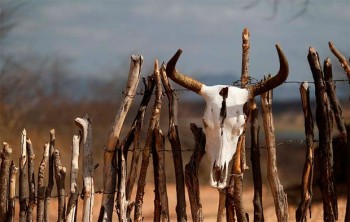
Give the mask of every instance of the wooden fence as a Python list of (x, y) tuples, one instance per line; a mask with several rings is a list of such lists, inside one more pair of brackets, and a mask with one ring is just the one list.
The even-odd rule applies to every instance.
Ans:
[[(119, 110), (117, 112), (109, 133), (107, 144), (104, 150), (103, 191), (96, 191), (94, 187), (91, 122), (88, 116), (76, 118), (75, 122), (80, 129), (78, 134), (73, 136), (70, 173), (70, 191), (66, 193), (65, 186), (67, 174), (66, 169), (61, 163), (60, 153), (55, 146), (55, 130), (50, 130), (50, 141), (45, 144), (41, 162), (36, 177), (33, 161), (35, 155), (31, 141), (27, 136), (27, 132), (23, 130), (20, 140), (21, 155), (18, 168), (11, 157), (12, 150), (10, 144), (4, 142), (0, 161), (0, 221), (15, 221), (15, 202), (19, 201), (19, 221), (28, 221), (39, 221), (48, 221), (53, 188), (56, 183), (58, 203), (57, 221), (77, 221), (77, 211), (83, 211), (83, 221), (92, 221), (92, 210), (95, 192), (103, 193), (98, 221), (112, 221), (112, 215), (116, 212), (120, 221), (143, 221), (142, 209), (145, 191), (147, 172), (151, 155), (154, 172), (154, 221), (169, 221), (169, 211), (164, 157), (165, 137), (160, 129), (160, 115), (163, 95), (167, 96), (169, 111), (169, 130), (167, 136), (171, 145), (176, 178), (176, 192), (177, 204), (176, 209), (177, 221), (187, 221), (189, 218), (186, 211), (185, 190), (186, 185), (190, 204), (192, 221), (203, 221), (198, 175), (199, 166), (205, 151), (205, 133), (193, 123), (190, 127), (195, 139), (195, 147), (189, 162), (184, 166), (177, 122), (177, 95), (166, 75), (166, 66), (155, 61), (153, 74), (143, 80), (144, 88), (141, 101), (134, 120), (126, 137), (121, 140), (120, 133), (126, 116), (137, 92), (143, 60), (143, 56), (132, 56), (128, 80)], [(316, 110), (316, 119), (319, 136), (319, 158), (315, 159), (314, 151), (315, 147), (313, 116), (309, 96), (309, 87), (307, 82), (300, 83), (300, 91), (305, 120), (306, 150), (306, 159), (302, 175), (301, 200), (295, 215), (296, 221), (306, 221), (311, 205), (313, 193), (312, 188), (315, 161), (320, 161), (321, 186), (324, 214), (324, 221), (333, 221), (344, 218), (338, 218), (337, 196), (333, 171), (333, 156), (332, 139), (333, 117), (342, 139), (346, 140), (347, 136), (340, 105), (335, 92), (334, 82), (332, 78), (332, 66), (329, 57), (325, 61), (322, 69), (316, 49), (309, 47), (308, 59), (314, 80), (317, 105)], [(245, 131), (239, 139), (237, 150), (235, 155), (227, 188), (220, 191), (220, 198), (216, 221), (249, 221), (248, 215), (244, 210), (242, 201), (243, 189), (243, 174), (246, 169), (245, 146)], [(277, 168), (276, 145), (273, 121), (271, 91), (260, 96), (268, 164), (267, 175), (275, 205), (277, 221), (289, 221), (287, 196), (278, 177)], [(251, 139), (251, 158), (254, 186), (254, 221), (264, 221), (262, 191), (262, 179), (260, 165), (258, 110), (257, 104), (252, 98), (249, 102), (250, 111), (249, 116)], [(245, 28), (242, 34), (243, 43), (242, 70), (241, 87), (249, 83), (249, 31)], [(153, 95), (155, 98), (152, 113), (147, 130), (147, 136), (143, 146), (139, 142), (144, 123), (145, 112)], [(329, 43), (330, 49), (339, 60), (350, 80), (349, 63), (333, 44)], [(79, 193), (78, 182), (79, 157), (83, 159), (83, 191)], [(348, 197), (345, 220), (350, 222), (350, 183), (348, 183)], [(83, 209), (77, 209), (79, 196), (83, 198)], [(136, 191), (136, 199), (131, 199), (134, 188)], [(132, 155), (130, 164), (126, 161), (130, 153)], [(16, 183), (19, 191), (16, 197)]]

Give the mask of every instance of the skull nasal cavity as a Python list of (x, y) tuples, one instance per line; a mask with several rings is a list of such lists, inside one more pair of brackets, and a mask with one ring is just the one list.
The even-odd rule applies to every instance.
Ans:
[(223, 126), (223, 124), (226, 118), (227, 114), (226, 99), (228, 96), (228, 87), (225, 87), (220, 90), (219, 95), (221, 95), (223, 98), (222, 105), (220, 111), (221, 125), (221, 129)]

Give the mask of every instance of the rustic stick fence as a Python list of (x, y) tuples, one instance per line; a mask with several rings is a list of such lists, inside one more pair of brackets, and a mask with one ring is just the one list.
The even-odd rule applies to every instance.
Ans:
[[(95, 192), (103, 194), (98, 221), (112, 221), (113, 212), (116, 211), (120, 221), (143, 221), (143, 204), (148, 166), (151, 156), (154, 170), (154, 221), (170, 221), (164, 156), (165, 148), (165, 137), (160, 128), (160, 117), (163, 95), (167, 96), (169, 111), (169, 127), (168, 136), (171, 146), (175, 169), (177, 206), (176, 207), (177, 221), (187, 221), (185, 190), (186, 185), (189, 199), (192, 221), (204, 221), (200, 195), (198, 175), (199, 166), (205, 151), (205, 133), (194, 124), (190, 125), (195, 141), (194, 149), (186, 150), (182, 149), (177, 124), (177, 90), (172, 87), (166, 75), (166, 65), (157, 66), (159, 61), (155, 61), (153, 74), (143, 80), (144, 86), (143, 97), (130, 130), (124, 140), (119, 139), (124, 120), (135, 95), (140, 77), (143, 60), (143, 56), (132, 56), (128, 81), (121, 104), (111, 128), (104, 154), (104, 186), (102, 191), (96, 191), (94, 186), (92, 142), (92, 129), (89, 117), (76, 118), (75, 122), (79, 128), (79, 133), (73, 136), (69, 192), (65, 191), (66, 176), (66, 167), (62, 166), (59, 150), (55, 146), (55, 130), (50, 130), (50, 141), (44, 145), (42, 157), (38, 171), (36, 185), (34, 164), (34, 149), (26, 131), (22, 131), (20, 142), (21, 154), (18, 168), (11, 159), (12, 149), (9, 143), (4, 142), (0, 160), (0, 221), (15, 221), (15, 204), (17, 197), (20, 205), (18, 217), (20, 221), (49, 221), (50, 201), (55, 183), (56, 185), (58, 202), (57, 221), (76, 221), (78, 210), (83, 211), (83, 221), (92, 221)], [(297, 221), (306, 221), (308, 210), (310, 218), (313, 189), (314, 161), (321, 162), (320, 167), (321, 178), (320, 187), (322, 192), (325, 222), (338, 220), (338, 209), (333, 167), (332, 131), (334, 118), (340, 135), (346, 141), (347, 133), (340, 104), (335, 91), (334, 82), (343, 80), (333, 80), (330, 58), (325, 59), (323, 70), (320, 64), (319, 56), (314, 48), (310, 47), (308, 59), (314, 80), (317, 106), (316, 117), (319, 135), (319, 141), (314, 140), (312, 111), (310, 105), (308, 82), (285, 82), (289, 83), (301, 83), (300, 92), (305, 122), (306, 148), (306, 157), (301, 179), (301, 200), (295, 216)], [(245, 131), (240, 138), (233, 163), (227, 188), (220, 191), (217, 221), (245, 221), (250, 221), (243, 208), (243, 173), (246, 169), (245, 148)], [(272, 101), (271, 92), (267, 92), (261, 96), (262, 113), (267, 154), (268, 179), (274, 199), (277, 221), (288, 221), (291, 217), (288, 213), (288, 201), (277, 172), (276, 144), (271, 105)], [(254, 221), (264, 221), (260, 159), (258, 107), (252, 98), (245, 111), (251, 127), (251, 157), (254, 187)], [(241, 88), (249, 83), (249, 31), (245, 28), (242, 34), (243, 42)], [(155, 99), (144, 145), (141, 150), (140, 138), (146, 110), (153, 95)], [(345, 58), (335, 47), (333, 43), (329, 43), (330, 49), (339, 60), (349, 78), (349, 64)], [(79, 194), (78, 181), (79, 157), (83, 156), (83, 192)], [(184, 168), (182, 154), (185, 150), (193, 152), (189, 162)], [(348, 198), (345, 221), (350, 220), (350, 185), (348, 185)], [(315, 160), (315, 142), (319, 142), (320, 156)], [(15, 195), (18, 170), (19, 170), (19, 197)], [(134, 201), (130, 198), (137, 180), (136, 196)], [(83, 199), (83, 209), (77, 208), (80, 194)], [(129, 167), (126, 161), (129, 153), (133, 153)], [(46, 175), (49, 183), (44, 184)], [(80, 155), (80, 146), (84, 154)], [(129, 152), (133, 143), (133, 151)]]

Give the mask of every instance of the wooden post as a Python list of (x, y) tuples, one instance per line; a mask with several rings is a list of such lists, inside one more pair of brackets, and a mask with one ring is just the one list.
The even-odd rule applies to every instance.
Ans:
[(44, 182), (45, 172), (48, 164), (49, 158), (49, 154), (50, 144), (48, 143), (47, 142), (44, 146), (44, 150), (42, 159), (39, 167), (38, 174), (38, 180), (37, 197), (38, 195), (37, 202), (37, 222), (43, 222), (44, 220), (44, 206), (45, 196), (45, 192), (46, 186), (45, 188)]
[(309, 63), (315, 83), (315, 92), (317, 105), (316, 110), (316, 120), (319, 131), (319, 145), (320, 155), (319, 159), (320, 163), (320, 172), (321, 178), (320, 185), (322, 193), (323, 200), (324, 214), (324, 221), (334, 221), (338, 219), (337, 199), (335, 183), (333, 171), (333, 159), (332, 136), (332, 126), (331, 128), (332, 118), (331, 111), (328, 99), (326, 92), (326, 88), (320, 63), (318, 54), (314, 48), (310, 47), (308, 55), (308, 59)]
[[(243, 192), (243, 172), (246, 167), (245, 152), (245, 125), (243, 131), (239, 139), (237, 146), (236, 152), (233, 158), (233, 163), (231, 171), (231, 176), (229, 177), (229, 181), (228, 185), (226, 189), (226, 203), (227, 207), (225, 208), (229, 211), (233, 209), (228, 205), (234, 203), (235, 212), (237, 216), (237, 222), (243, 222), (248, 221), (247, 215), (244, 211), (244, 208), (242, 200)], [(250, 38), (250, 34), (248, 29), (244, 28), (242, 35), (242, 59), (241, 82), (241, 87), (245, 88), (248, 82), (249, 78), (249, 60)], [(228, 213), (227, 221), (232, 220), (229, 215), (233, 215), (232, 211), (231, 213)], [(249, 110), (245, 115), (249, 116)]]
[(10, 171), (9, 180), (10, 180), (9, 187), (9, 194), (8, 209), (6, 222), (14, 222), (15, 212), (15, 208), (16, 190), (16, 178), (18, 170), (19, 169), (15, 166), (13, 160), (10, 167)]
[(2, 159), (1, 163), (0, 176), (0, 220), (4, 220), (6, 218), (7, 212), (7, 206), (8, 190), (9, 190), (8, 186), (9, 182), (10, 166), (11, 161), (10, 158), (12, 153), (12, 149), (8, 143), (4, 142), (3, 145), (2, 153), (0, 158)]
[(58, 205), (58, 222), (64, 222), (65, 220), (66, 203), (65, 188), (65, 184), (66, 168), (62, 166), (61, 161), (60, 153), (58, 149), (54, 149), (54, 170), (57, 187)]
[(259, 133), (260, 129), (258, 118), (258, 108), (256, 104), (254, 99), (252, 99), (251, 104), (250, 118), (251, 122), (251, 158), (253, 178), (254, 188), (254, 196), (253, 200), (254, 210), (254, 222), (264, 222), (264, 217), (262, 201), (262, 181), (260, 161)]
[(172, 150), (174, 164), (176, 185), (177, 203), (176, 209), (177, 217), (177, 222), (182, 222), (187, 221), (185, 191), (184, 175), (182, 154), (181, 151), (181, 145), (180, 138), (178, 132), (178, 125), (177, 121), (178, 109), (178, 97), (171, 85), (167, 77), (165, 68), (165, 64), (162, 64), (160, 72), (163, 85), (168, 99), (169, 117), (169, 123), (168, 138), (170, 142)]
[(119, 140), (120, 133), (126, 116), (132, 103), (134, 96), (136, 92), (141, 72), (141, 67), (143, 62), (143, 58), (140, 54), (131, 56), (131, 61), (127, 85), (123, 93), (122, 102), (116, 115), (110, 131), (108, 137), (107, 146), (104, 155), (104, 166), (103, 170), (104, 174), (103, 180), (104, 188), (104, 192), (101, 204), (100, 212), (98, 221), (112, 221), (113, 206), (115, 193), (116, 183), (116, 167), (113, 163), (115, 158), (115, 151), (117, 144)]
[[(152, 147), (153, 153), (152, 158), (153, 158), (155, 189), (155, 195), (159, 195), (159, 210), (160, 214), (159, 221), (170, 221), (169, 212), (168, 200), (166, 184), (165, 163), (165, 153), (164, 136), (159, 126), (159, 120), (156, 124), (154, 131), (154, 142)], [(156, 202), (156, 197), (155, 200)]]
[(226, 198), (226, 190), (224, 189), (218, 189), (219, 197), (218, 213), (217, 216), (217, 222), (223, 222), (225, 217)]
[(27, 212), (27, 221), (33, 221), (33, 211), (36, 204), (35, 182), (34, 167), (34, 161), (35, 155), (33, 149), (32, 143), (30, 139), (28, 137), (26, 141), (26, 146), (28, 158), (28, 178), (29, 196), (29, 200)]
[(346, 74), (349, 80), (349, 84), (350, 82), (350, 66), (348, 61), (342, 53), (338, 50), (337, 50), (332, 42), (329, 42), (329, 47), (331, 51), (338, 59)]
[(267, 151), (267, 175), (270, 186), (274, 200), (277, 220), (281, 222), (285, 222), (289, 221), (287, 196), (284, 191), (282, 184), (281, 184), (278, 176), (277, 165), (275, 135), (272, 113), (272, 90), (261, 95), (261, 99), (263, 122), (265, 134), (265, 139)]
[(312, 186), (313, 188), (313, 182), (314, 160), (314, 134), (313, 132), (314, 126), (311, 108), (310, 106), (309, 89), (308, 83), (305, 82), (300, 85), (300, 91), (303, 111), (304, 113), (304, 120), (306, 140), (306, 156), (303, 171), (302, 180), (301, 201), (298, 208), (296, 212), (296, 221), (306, 221), (307, 212), (309, 209), (310, 217), (311, 219), (311, 205), (313, 193)]
[[(150, 153), (153, 138), (153, 132), (155, 128), (156, 122), (159, 121), (161, 108), (162, 92), (161, 83), (157, 81), (155, 72), (154, 75), (156, 80), (156, 88), (155, 101), (152, 113), (150, 120), (145, 143), (142, 155), (142, 159), (140, 172), (139, 177), (137, 190), (135, 200), (135, 204), (134, 221), (139, 222), (143, 220), (142, 214), (142, 210), (144, 191), (146, 184), (147, 169), (148, 169)], [(156, 60), (154, 70), (158, 70), (158, 63)]]
[(342, 113), (342, 109), (338, 98), (337, 97), (335, 89), (335, 85), (333, 81), (332, 68), (331, 60), (328, 57), (324, 62), (324, 68), (323, 66), (324, 72), (324, 78), (326, 86), (326, 90), (331, 107), (332, 111), (333, 111), (338, 130), (342, 139), (346, 141), (347, 139), (347, 134)]
[(21, 136), (21, 140), (20, 144), (21, 148), (20, 167), (19, 168), (20, 172), (19, 179), (19, 194), (20, 214), (20, 222), (24, 222), (26, 221), (26, 217), (28, 204), (28, 184), (26, 167), (27, 165), (27, 157), (26, 142), (26, 138), (27, 134), (25, 129), (23, 129)]
[[(134, 185), (136, 180), (139, 163), (139, 158), (141, 149), (140, 146), (140, 137), (145, 115), (146, 109), (151, 98), (155, 86), (155, 82), (153, 76), (148, 76), (147, 81), (143, 78), (144, 88), (145, 86), (144, 94), (137, 113), (129, 133), (133, 132), (133, 141), (134, 147), (129, 173), (127, 180), (126, 191), (126, 199), (128, 203), (127, 218), (129, 218), (134, 205), (134, 203), (131, 203), (131, 196)], [(124, 153), (127, 153), (126, 149)]]
[(49, 158), (49, 163), (48, 180), (48, 184), (46, 188), (45, 194), (44, 211), (44, 221), (47, 222), (49, 221), (49, 208), (52, 190), (53, 190), (54, 182), (54, 160), (55, 140), (55, 131), (56, 130), (52, 129), (50, 131), (50, 139)]
[(68, 201), (67, 210), (66, 222), (75, 222), (77, 218), (77, 209), (79, 194), (78, 186), (79, 154), (79, 146), (81, 139), (81, 134), (77, 135), (74, 135), (72, 141), (72, 157), (71, 162), (70, 183), (70, 196)]
[(205, 152), (205, 148), (206, 138), (202, 128), (198, 128), (194, 123), (191, 123), (190, 127), (195, 139), (195, 144), (194, 151), (189, 162), (185, 167), (185, 182), (188, 192), (189, 201), (190, 201), (192, 220), (194, 222), (203, 222), (204, 218), (203, 219), (202, 206), (200, 200), (200, 195), (199, 182), (198, 177), (199, 165)]
[(82, 133), (83, 161), (83, 181), (84, 189), (83, 195), (84, 199), (83, 206), (83, 221), (87, 222), (91, 222), (92, 220), (94, 200), (94, 185), (93, 172), (94, 168), (93, 163), (92, 130), (91, 121), (87, 114), (82, 118), (75, 118), (75, 122), (80, 128)]

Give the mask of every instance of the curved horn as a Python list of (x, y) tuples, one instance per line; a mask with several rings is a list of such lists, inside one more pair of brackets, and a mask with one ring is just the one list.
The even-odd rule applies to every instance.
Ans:
[(175, 54), (169, 61), (167, 64), (166, 69), (166, 73), (168, 77), (178, 84), (190, 90), (196, 92), (194, 93), (200, 94), (200, 91), (202, 87), (203, 83), (200, 82), (190, 77), (183, 74), (177, 70), (176, 69), (175, 67), (178, 60), (182, 52), (182, 51), (180, 48)]
[(278, 44), (275, 45), (275, 46), (277, 50), (279, 58), (280, 64), (280, 68), (277, 74), (273, 77), (265, 81), (260, 82), (254, 85), (250, 86), (247, 87), (250, 93), (250, 97), (254, 97), (270, 90), (280, 85), (287, 79), (289, 72), (289, 67), (288, 62), (282, 50)]

